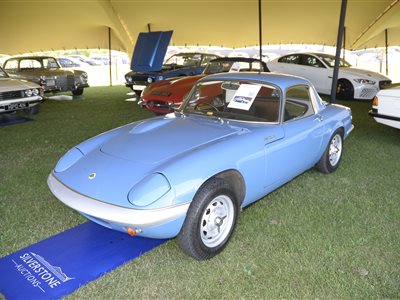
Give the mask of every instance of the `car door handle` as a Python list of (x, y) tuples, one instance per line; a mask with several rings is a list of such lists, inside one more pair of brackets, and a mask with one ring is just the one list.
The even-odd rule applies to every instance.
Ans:
[(317, 115), (315, 119), (313, 120), (320, 122), (322, 122), (324, 119), (322, 115)]
[(275, 141), (275, 137), (273, 134), (272, 136), (268, 136), (264, 138), (264, 141), (269, 142), (273, 141), (274, 139)]

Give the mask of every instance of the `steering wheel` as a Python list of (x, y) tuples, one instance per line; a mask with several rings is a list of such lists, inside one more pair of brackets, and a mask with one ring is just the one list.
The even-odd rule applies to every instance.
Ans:
[(204, 110), (203, 107), (210, 107), (217, 112), (219, 111), (218, 108), (211, 104), (212, 103), (206, 102), (200, 102), (202, 103), (198, 103), (195, 107), (196, 110)]

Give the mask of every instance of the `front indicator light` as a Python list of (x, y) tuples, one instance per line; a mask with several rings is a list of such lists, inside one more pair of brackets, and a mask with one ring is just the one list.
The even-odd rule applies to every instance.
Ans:
[(134, 229), (127, 227), (124, 228), (126, 229), (128, 234), (133, 237), (134, 236), (139, 235), (137, 234), (141, 233), (142, 230), (140, 229)]
[(379, 97), (375, 96), (372, 103), (373, 106), (378, 106), (378, 98)]

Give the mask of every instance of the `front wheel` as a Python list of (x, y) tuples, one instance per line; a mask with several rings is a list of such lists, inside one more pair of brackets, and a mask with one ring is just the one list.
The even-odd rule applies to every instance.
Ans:
[(336, 95), (338, 99), (345, 100), (350, 100), (354, 98), (354, 90), (353, 86), (350, 81), (349, 81), (345, 79), (340, 79), (339, 81), (338, 79)]
[(72, 94), (75, 96), (79, 96), (83, 94), (84, 89), (82, 88), (77, 88), (76, 90), (72, 90)]
[(178, 242), (180, 247), (185, 253), (194, 258), (200, 260), (210, 259), (219, 253), (224, 249), (232, 235), (237, 222), (238, 214), (238, 202), (230, 187), (224, 180), (217, 178), (213, 178), (203, 185), (196, 194), (190, 206), (183, 226), (178, 236)]
[(343, 151), (343, 135), (342, 130), (338, 129), (333, 134), (325, 151), (317, 165), (318, 170), (324, 173), (331, 173), (335, 171), (338, 167), (340, 163)]

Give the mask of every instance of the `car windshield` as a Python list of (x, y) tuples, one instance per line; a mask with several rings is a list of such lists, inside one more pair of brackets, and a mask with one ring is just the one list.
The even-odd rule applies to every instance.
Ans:
[(187, 53), (189, 54), (182, 53), (180, 54), (176, 54), (171, 57), (166, 61), (164, 65), (175, 65), (179, 67), (195, 67), (200, 66), (201, 60), (201, 55), (199, 54)]
[[(335, 56), (326, 54), (317, 54), (318, 57), (325, 62), (328, 66), (333, 68), (335, 65)], [(351, 67), (351, 64), (344, 60), (345, 59), (340, 59), (339, 66), (340, 67)]]
[(214, 61), (210, 61), (206, 67), (203, 73), (206, 74), (210, 74), (226, 72), (239, 72), (258, 71), (262, 70), (262, 67), (260, 62), (255, 61), (251, 62), (243, 61), (235, 61), (233, 60), (229, 61), (218, 60)]
[(281, 91), (275, 86), (263, 83), (244, 81), (207, 81), (199, 83), (195, 86), (178, 111), (184, 114), (196, 114), (212, 118), (213, 117), (243, 121), (264, 122), (270, 122), (275, 123), (279, 121), (279, 115), (281, 99)]
[(0, 78), (8, 78), (8, 76), (6, 72), (0, 67)]

